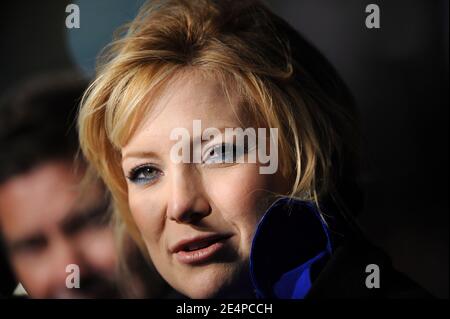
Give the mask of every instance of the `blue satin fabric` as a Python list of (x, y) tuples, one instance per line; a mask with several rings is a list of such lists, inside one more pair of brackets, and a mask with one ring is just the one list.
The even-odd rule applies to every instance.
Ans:
[[(257, 297), (262, 298), (295, 299), (303, 299), (308, 293), (312, 285), (311, 268), (320, 261), (328, 258), (332, 252), (329, 230), (314, 202), (304, 201), (288, 198), (281, 198), (271, 205), (263, 216), (258, 225), (253, 239), (250, 257), (250, 272), (252, 281)], [(325, 264), (321, 261), (320, 265)]]

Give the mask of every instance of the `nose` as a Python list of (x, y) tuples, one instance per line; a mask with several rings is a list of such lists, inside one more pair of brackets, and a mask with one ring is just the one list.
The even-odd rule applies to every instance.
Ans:
[(210, 214), (211, 210), (210, 204), (204, 189), (202, 179), (199, 172), (193, 167), (188, 164), (176, 164), (176, 168), (174, 169), (170, 183), (171, 190), (167, 208), (167, 217), (171, 220), (180, 223), (191, 224), (196, 223)]

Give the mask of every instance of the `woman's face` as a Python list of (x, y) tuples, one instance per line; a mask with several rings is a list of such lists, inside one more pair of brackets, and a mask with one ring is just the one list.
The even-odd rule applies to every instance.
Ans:
[[(207, 81), (196, 74), (181, 76), (165, 89), (160, 98), (153, 102), (151, 111), (122, 150), (122, 167), (128, 181), (128, 196), (130, 209), (155, 266), (168, 283), (182, 294), (192, 298), (229, 297), (247, 296), (252, 292), (248, 272), (248, 262), (252, 238), (257, 222), (273, 198), (270, 194), (286, 192), (286, 184), (278, 173), (270, 175), (259, 174), (260, 163), (221, 163), (218, 158), (226, 159), (228, 155), (223, 150), (222, 143), (234, 143), (219, 136), (201, 143), (201, 163), (178, 163), (171, 157), (171, 149), (180, 141), (169, 138), (174, 129), (184, 128), (190, 133), (190, 152), (195, 152), (195, 141), (202, 139), (193, 128), (193, 120), (201, 120), (201, 129), (216, 128), (223, 132), (225, 128), (240, 128), (241, 123), (217, 82)], [(232, 103), (238, 103), (238, 99), (232, 98)]]

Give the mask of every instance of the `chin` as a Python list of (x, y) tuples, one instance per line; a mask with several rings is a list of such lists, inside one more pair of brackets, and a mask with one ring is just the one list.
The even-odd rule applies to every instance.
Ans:
[[(182, 289), (187, 297), (194, 299), (206, 299), (219, 298), (224, 297), (224, 293), (227, 289), (228, 283), (232, 281), (231, 277), (227, 271), (223, 271), (220, 273), (213, 269), (209, 270), (204, 270), (200, 273), (190, 275), (190, 279), (191, 280), (185, 280), (182, 285)], [(189, 278), (187, 276), (184, 278)]]
[(219, 297), (223, 295), (219, 292), (222, 290), (218, 287), (210, 287), (211, 285), (206, 284), (208, 285), (204, 285), (204, 287), (197, 287), (197, 289), (189, 289), (189, 291), (186, 291), (185, 295), (189, 298), (192, 299), (210, 299), (221, 298)]
[[(220, 265), (219, 267), (209, 266), (210, 269), (198, 269), (196, 274), (185, 275), (181, 286), (179, 292), (190, 298), (195, 299), (233, 298), (236, 298), (242, 295), (245, 290), (243, 286), (244, 278), (248, 277), (247, 272), (244, 276), (242, 272), (242, 268), (235, 265), (226, 267), (225, 265)], [(190, 280), (186, 280), (186, 278), (190, 278)]]

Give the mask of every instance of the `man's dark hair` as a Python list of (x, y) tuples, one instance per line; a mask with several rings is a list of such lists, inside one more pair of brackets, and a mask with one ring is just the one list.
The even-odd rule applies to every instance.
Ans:
[(16, 175), (24, 172), (47, 160), (59, 158), (68, 159), (73, 159), (78, 149), (78, 142), (76, 128), (76, 118), (78, 106), (83, 93), (87, 86), (87, 82), (79, 76), (73, 73), (61, 73), (36, 77), (14, 88), (0, 100), (0, 146), (2, 150), (0, 154), (0, 183)]
[[(87, 82), (75, 73), (66, 73), (52, 74), (36, 77), (12, 89), (0, 98), (0, 184), (15, 176), (25, 172), (48, 160), (59, 159), (73, 160), (78, 149), (78, 141), (76, 129), (76, 120), (78, 105), (83, 93), (87, 86)], [(10, 295), (17, 284), (7, 259), (0, 232), (0, 298)]]

